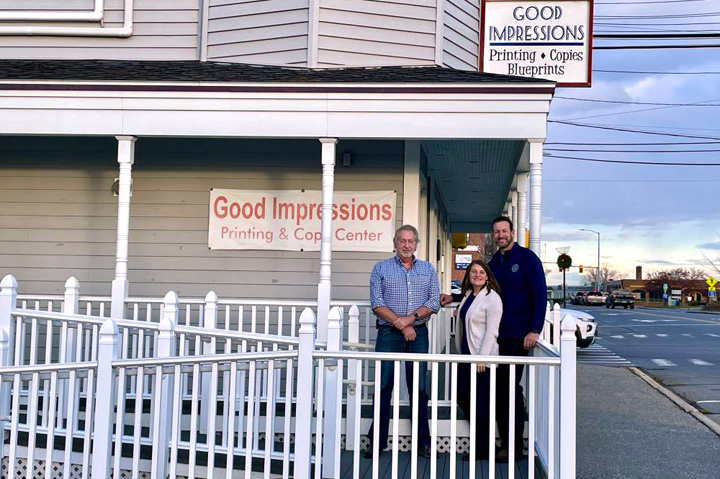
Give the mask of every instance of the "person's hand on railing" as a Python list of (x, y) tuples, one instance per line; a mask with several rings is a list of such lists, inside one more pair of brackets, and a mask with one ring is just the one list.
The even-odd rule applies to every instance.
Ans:
[(539, 338), (539, 334), (538, 333), (530, 332), (525, 336), (524, 340), (523, 345), (526, 350), (530, 350), (534, 348)]
[(403, 336), (406, 341), (414, 341), (416, 338), (416, 332), (413, 326), (406, 326), (405, 328), (401, 330)]
[(477, 363), (477, 371), (478, 373), (482, 373), (485, 372), (486, 368), (486, 365), (483, 363)]
[(440, 294), (439, 297), (440, 302), (441, 306), (444, 306), (448, 304), (453, 302), (453, 299), (452, 295), (446, 294)]

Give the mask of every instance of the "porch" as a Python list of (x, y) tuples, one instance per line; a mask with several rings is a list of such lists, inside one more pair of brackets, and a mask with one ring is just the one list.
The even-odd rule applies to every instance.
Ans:
[[(449, 354), (452, 323), (444, 311), (432, 320), (430, 355), (383, 354), (371, 352), (371, 329), (357, 306), (332, 306), (329, 316), (327, 341), (316, 340), (313, 305), (262, 305), (240, 300), (220, 300), (211, 292), (204, 300), (180, 301), (172, 291), (162, 299), (127, 299), (126, 308), (147, 313), (129, 320), (107, 318), (109, 298), (81, 297), (78, 282), (71, 278), (63, 297), (18, 297), (14, 277), (4, 277), (0, 294), (0, 358), (0, 409), (4, 473), (12, 477), (94, 477), (103, 470), (102, 477), (370, 477), (574, 477), (575, 325), (571, 318), (560, 323), (559, 311), (547, 311), (547, 322), (554, 324), (554, 337), (546, 327), (544, 337), (530, 358), (472, 357)], [(528, 405), (527, 452), (532, 461), (511, 459), (509, 467), (494, 461), (463, 461), (459, 455), (474, 448), (475, 433), (455, 408), (459, 362), (482, 362), (489, 364), (493, 398), (498, 364), (525, 364)], [(380, 413), (372, 401), (378, 393), (380, 360), (393, 361), (399, 374), (402, 361), (411, 362), (416, 375), (420, 361), (428, 361), (432, 455), (429, 461), (419, 457), (412, 438), (416, 436), (400, 375), (396, 373), (391, 428), (392, 448), (374, 461), (361, 458), (369, 439), (365, 435), (369, 421)], [(248, 329), (241, 319), (247, 314), (256, 319)], [(491, 424), (499, 406), (491, 399)]]

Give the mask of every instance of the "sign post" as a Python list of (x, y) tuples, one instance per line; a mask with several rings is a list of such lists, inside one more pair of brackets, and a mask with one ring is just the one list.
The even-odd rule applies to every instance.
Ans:
[(706, 283), (708, 286), (708, 298), (712, 300), (716, 299), (716, 285), (718, 281), (713, 277), (711, 275), (710, 277), (706, 279)]
[(558, 82), (558, 86), (566, 87), (571, 86), (589, 87), (591, 83), (592, 29), (593, 0), (484, 0), (483, 5), (481, 32), (480, 71), (491, 73), (548, 79)]

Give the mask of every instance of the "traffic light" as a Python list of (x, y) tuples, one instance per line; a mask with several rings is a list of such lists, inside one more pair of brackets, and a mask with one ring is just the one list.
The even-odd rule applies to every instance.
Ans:
[(579, 273), (583, 273), (583, 265), (579, 265)]

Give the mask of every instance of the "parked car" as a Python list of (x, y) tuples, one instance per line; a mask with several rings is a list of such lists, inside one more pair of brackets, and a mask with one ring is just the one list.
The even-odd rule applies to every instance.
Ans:
[(585, 296), (584, 300), (584, 304), (590, 306), (600, 306), (605, 303), (605, 299), (600, 291), (589, 291)]
[(623, 306), (625, 310), (629, 307), (630, 309), (634, 309), (634, 302), (635, 298), (634, 294), (629, 291), (620, 290), (616, 290), (611, 294), (609, 294), (605, 302), (606, 308), (611, 308), (615, 309), (617, 305), (618, 306)]
[[(560, 310), (561, 317), (565, 317), (567, 315), (574, 317), (576, 321), (576, 330), (575, 334), (577, 342), (577, 346), (581, 348), (586, 348), (593, 344), (597, 335), (597, 324), (594, 317), (588, 313), (581, 311), (561, 308)], [(552, 325), (551, 327), (551, 335), (552, 333)]]
[(571, 303), (575, 305), (580, 305), (584, 304), (584, 300), (585, 292), (580, 292), (576, 293), (576, 295), (572, 297), (571, 298)]

